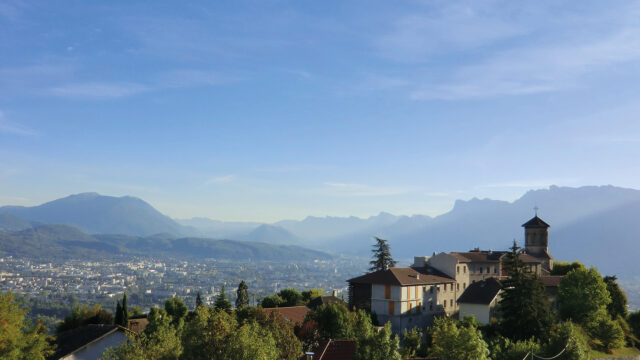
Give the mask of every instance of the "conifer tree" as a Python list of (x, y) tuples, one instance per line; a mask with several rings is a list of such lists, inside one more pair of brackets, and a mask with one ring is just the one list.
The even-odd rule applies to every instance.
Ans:
[(515, 240), (504, 264), (508, 273), (508, 277), (503, 283), (503, 291), (500, 303), (502, 315), (501, 327), (504, 335), (514, 340), (525, 340), (533, 337), (543, 340), (548, 340), (554, 320), (552, 311), (541, 280), (527, 269), (519, 256), (521, 252)]
[(224, 286), (222, 286), (221, 291), (217, 298), (215, 302), (214, 307), (216, 310), (222, 310), (230, 314), (232, 309), (232, 306), (226, 295)]
[(248, 287), (243, 279), (238, 286), (236, 293), (236, 303), (235, 301), (236, 308), (241, 308), (249, 305), (249, 300)]
[(613, 320), (620, 316), (623, 318), (627, 318), (628, 314), (627, 303), (627, 299), (626, 295), (617, 282), (617, 276), (605, 276), (603, 280), (604, 280), (612, 302), (607, 305), (607, 310)]
[(128, 323), (129, 317), (128, 312), (127, 297), (126, 293), (124, 293), (122, 303), (122, 326), (128, 328)]
[(118, 299), (115, 314), (115, 318), (114, 323), (117, 325), (122, 325), (123, 320), (122, 322), (123, 317), (122, 308), (120, 304), (120, 302)]
[(200, 292), (197, 293), (196, 302), (196, 308), (204, 305), (203, 304), (203, 303)]
[(371, 272), (385, 270), (396, 265), (396, 261), (392, 258), (387, 240), (375, 237), (376, 243), (373, 247), (372, 251), (373, 255), (373, 260), (370, 261), (371, 266), (369, 270)]

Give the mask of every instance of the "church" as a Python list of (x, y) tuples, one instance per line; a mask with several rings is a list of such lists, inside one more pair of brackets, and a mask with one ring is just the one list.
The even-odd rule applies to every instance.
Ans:
[[(488, 323), (492, 317), (496, 317), (501, 288), (499, 280), (506, 277), (503, 261), (508, 252), (476, 249), (464, 252), (444, 252), (430, 256), (416, 256), (412, 265), (408, 267), (395, 267), (363, 275), (349, 280), (349, 307), (375, 312), (380, 323), (391, 322), (393, 331), (400, 334), (404, 329), (429, 326), (435, 317), (444, 316), (457, 316), (461, 319), (466, 315), (474, 315), (480, 323)], [(561, 277), (550, 275), (553, 264), (553, 258), (549, 251), (549, 225), (536, 214), (534, 217), (522, 225), (524, 229), (525, 246), (519, 257), (528, 269), (542, 279), (553, 304), (559, 282)]]

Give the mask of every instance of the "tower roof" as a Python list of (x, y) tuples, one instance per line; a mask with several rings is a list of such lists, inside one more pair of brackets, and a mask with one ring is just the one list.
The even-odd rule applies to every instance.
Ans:
[(526, 228), (548, 228), (551, 226), (545, 222), (536, 215), (534, 217), (524, 224), (522, 226)]

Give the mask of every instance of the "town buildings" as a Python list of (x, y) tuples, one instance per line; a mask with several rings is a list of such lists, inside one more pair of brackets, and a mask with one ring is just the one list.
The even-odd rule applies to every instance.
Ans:
[[(482, 323), (487, 323), (491, 317), (495, 316), (500, 292), (499, 279), (507, 275), (504, 266), (504, 261), (509, 251), (481, 250), (477, 248), (466, 252), (435, 253), (431, 256), (416, 256), (411, 267), (396, 267), (367, 274), (349, 280), (349, 306), (364, 309), (375, 313), (380, 323), (391, 322), (393, 331), (398, 333), (415, 326), (422, 327), (432, 323), (436, 316), (455, 316), (474, 315)], [(558, 277), (550, 277), (550, 271), (553, 265), (553, 258), (548, 250), (548, 224), (541, 219), (537, 215), (523, 225), (525, 232), (525, 247), (519, 256), (529, 270), (542, 279), (550, 294), (554, 294), (559, 281)]]

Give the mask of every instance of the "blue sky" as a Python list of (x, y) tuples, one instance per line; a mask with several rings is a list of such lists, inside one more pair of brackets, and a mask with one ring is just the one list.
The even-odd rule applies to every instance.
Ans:
[(640, 1), (561, 1), (514, 2), (510, 1), (207, 1), (163, 2), (103, 1), (31, 2), (10, 0), (0, 3), (0, 204), (33, 205), (78, 192), (95, 191), (108, 195), (137, 195), (172, 217), (204, 216), (217, 219), (270, 221), (314, 215), (367, 216), (382, 212), (437, 215), (451, 208), (455, 199), (478, 197), (513, 200), (529, 189), (543, 188), (552, 184), (570, 186), (610, 184), (640, 189)]

